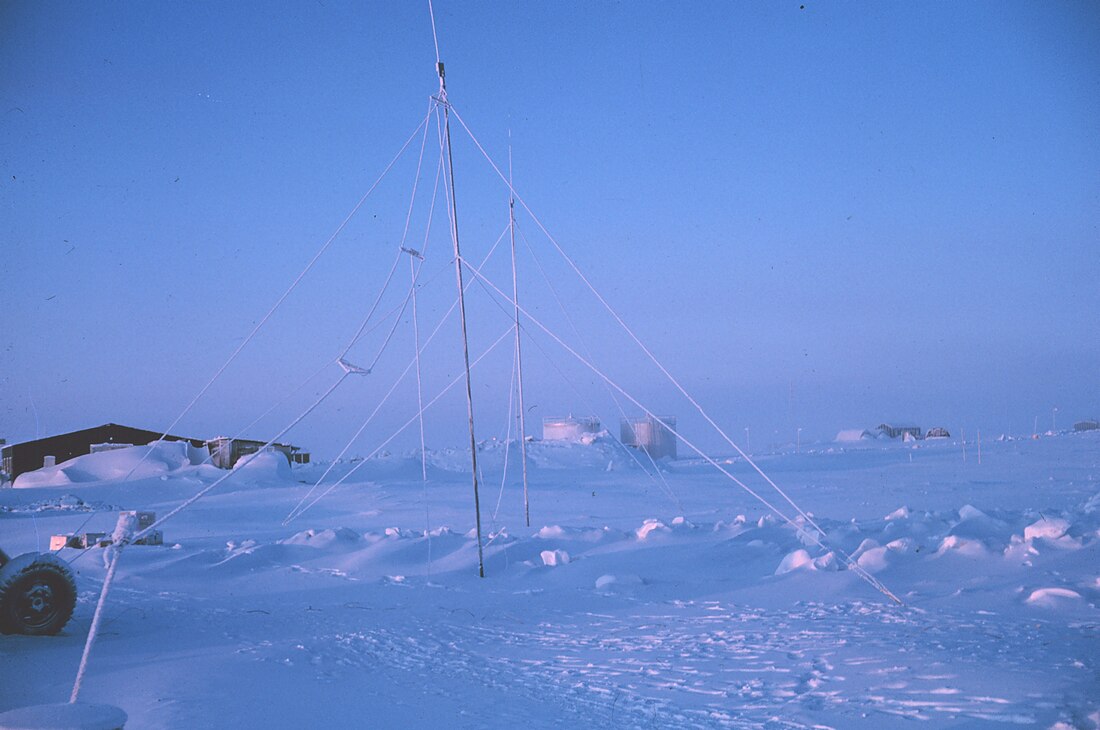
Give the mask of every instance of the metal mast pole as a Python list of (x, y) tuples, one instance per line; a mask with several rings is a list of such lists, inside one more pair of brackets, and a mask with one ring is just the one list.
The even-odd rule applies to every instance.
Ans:
[(509, 145), (509, 204), (512, 272), (513, 280), (513, 292), (515, 331), (515, 351), (518, 379), (518, 397), (520, 428), (520, 437), (522, 461), (524, 507), (526, 526), (530, 526), (530, 520), (528, 494), (528, 479), (524, 395), (522, 372), (520, 317), (516, 260), (514, 198), (512, 183), (512, 160), (511, 145)]
[(410, 253), (411, 297), (414, 337), (415, 357), (417, 381), (420, 444), (421, 448), (422, 474), (422, 479), (425, 483), (427, 478), (426, 467), (426, 457), (424, 423), (424, 411), (421, 372), (420, 351), (416, 289), (417, 285), (416, 267), (414, 258)]
[(454, 251), (464, 355), (465, 373), (472, 469), (472, 476), (478, 549), (479, 577), (485, 577), (479, 499), (477, 456), (477, 448), (474, 427), (474, 417), (466, 316), (464, 302), (464, 287), (458, 230), (451, 137), (449, 127), (449, 107), (446, 90), (444, 65), (442, 61), (437, 61), (437, 70), (440, 82), (439, 102), (443, 108), (448, 174), (451, 202), (451, 231)]

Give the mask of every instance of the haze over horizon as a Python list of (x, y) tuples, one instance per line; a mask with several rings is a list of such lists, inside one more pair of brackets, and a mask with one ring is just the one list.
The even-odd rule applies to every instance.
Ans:
[[(829, 439), (839, 430), (893, 421), (1017, 435), (1100, 415), (1100, 254), (1100, 7), (1089, 2), (964, 4), (710, 3), (679, 7), (649, 3), (459, 4), (438, 0), (435, 13), (451, 103), (502, 170), (512, 153), (515, 189), (613, 307), (738, 443), (751, 446)], [(400, 324), (383, 318), (348, 355), (364, 366), (388, 343), (371, 376), (353, 379), (286, 438), (325, 459), (335, 455), (410, 363), (413, 351), (407, 258), (394, 257), (400, 243), (426, 252), (418, 301), (422, 342), (456, 297), (443, 196), (438, 194), (430, 234), (424, 231), (440, 152), (431, 116), (409, 236), (403, 237), (422, 136), (414, 134), (438, 88), (428, 4), (142, 4), (80, 5), (43, 1), (0, 8), (0, 226), (7, 275), (0, 291), (0, 437), (13, 442), (108, 422), (165, 429), (233, 352), (340, 224), (411, 134), (407, 151), (269, 324), (173, 431), (187, 436), (272, 436), (340, 376), (335, 365), (284, 400), (304, 378), (336, 360), (398, 261), (378, 315), (400, 310)], [(652, 410), (677, 416), (682, 430), (708, 448), (728, 450), (611, 320), (522, 208), (518, 214), (521, 304)], [(524, 329), (524, 376), (534, 436), (542, 417), (594, 413), (615, 433), (620, 411), (597, 379), (532, 324)], [(464, 258), (478, 265), (506, 230), (508, 193), (452, 116), (457, 203)], [(479, 438), (503, 437), (508, 419), (512, 356), (506, 339), (473, 373)], [(507, 304), (475, 280), (468, 290), (472, 356), (477, 357), (508, 329)], [(462, 372), (458, 322), (451, 316), (423, 355), (426, 399)], [(349, 454), (367, 454), (416, 412), (415, 377), (407, 374)], [(466, 401), (456, 387), (427, 416), (429, 447), (463, 445)], [(511, 294), (506, 234), (484, 269), (486, 277)], [(391, 449), (418, 444), (415, 425)]]

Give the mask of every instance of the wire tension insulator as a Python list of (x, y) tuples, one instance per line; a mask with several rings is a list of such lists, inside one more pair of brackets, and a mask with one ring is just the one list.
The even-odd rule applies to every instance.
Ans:
[(372, 371), (368, 368), (363, 368), (353, 364), (341, 357), (337, 362), (337, 363), (343, 370), (346, 374), (369, 375)]
[(424, 261), (424, 257), (418, 250), (402, 246), (401, 245), (400, 250), (413, 257)]

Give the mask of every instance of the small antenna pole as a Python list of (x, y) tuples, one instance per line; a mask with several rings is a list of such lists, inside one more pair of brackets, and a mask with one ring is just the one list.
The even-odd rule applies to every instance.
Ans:
[(521, 340), (520, 325), (520, 307), (518, 297), (518, 288), (516, 258), (514, 198), (512, 175), (512, 153), (510, 141), (511, 133), (509, 129), (509, 229), (511, 241), (511, 256), (513, 283), (514, 318), (515, 326), (515, 354), (518, 377), (517, 381), (520, 429), (520, 438), (522, 462), (524, 510), (526, 526), (531, 526), (528, 495), (528, 473), (526, 440), (524, 394), (522, 371)]
[(440, 82), (440, 90), (438, 99), (444, 111), (444, 125), (447, 154), (448, 181), (451, 201), (451, 231), (454, 251), (464, 358), (469, 430), (471, 449), (472, 477), (478, 550), (479, 576), (485, 578), (479, 496), (477, 453), (477, 445), (475, 436), (471, 373), (467, 331), (467, 323), (464, 299), (464, 286), (458, 228), (451, 137), (449, 126), (449, 107), (445, 83), (445, 69), (442, 61), (437, 61), (437, 70)]
[(420, 342), (418, 322), (417, 299), (417, 274), (414, 256), (410, 255), (411, 297), (412, 313), (414, 336), (415, 364), (416, 364), (419, 432), (420, 439), (422, 470), (422, 481), (427, 482), (423, 395), (420, 353)]

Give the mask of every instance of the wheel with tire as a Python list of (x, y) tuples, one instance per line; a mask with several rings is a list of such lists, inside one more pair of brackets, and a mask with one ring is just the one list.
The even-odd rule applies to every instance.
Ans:
[(0, 571), (0, 634), (54, 635), (61, 631), (71, 617), (75, 606), (77, 592), (73, 574), (65, 562), (51, 554), (27, 553), (7, 562)]

